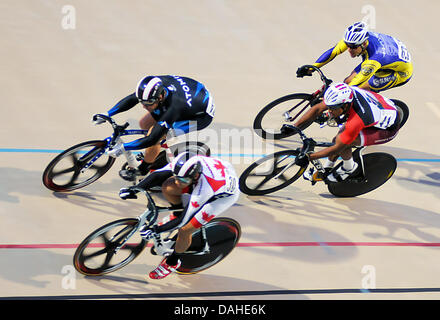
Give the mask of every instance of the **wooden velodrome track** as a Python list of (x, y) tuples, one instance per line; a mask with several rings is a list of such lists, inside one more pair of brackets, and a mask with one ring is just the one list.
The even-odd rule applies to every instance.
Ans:
[[(342, 7), (339, 1), (255, 1), (248, 0), (176, 1), (83, 1), (3, 0), (0, 5), (2, 121), (0, 151), (0, 297), (111, 299), (149, 298), (220, 299), (440, 299), (438, 269), (440, 261), (440, 148), (438, 130), (440, 103), (436, 87), (440, 79), (434, 68), (440, 57), (437, 29), (430, 27), (440, 8), (437, 1), (369, 1), (369, 8), (355, 1)], [(346, 26), (363, 18), (373, 8), (375, 12), (376, 31), (393, 35), (405, 42), (413, 57), (414, 77), (406, 86), (388, 91), (383, 95), (405, 101), (411, 109), (409, 122), (392, 143), (371, 149), (390, 153), (398, 159), (398, 168), (393, 178), (377, 191), (356, 198), (338, 199), (330, 195), (324, 185), (312, 186), (302, 179), (290, 187), (266, 197), (241, 196), (237, 204), (224, 214), (241, 222), (243, 234), (240, 245), (220, 264), (198, 275), (185, 276), (173, 275), (161, 281), (151, 281), (146, 275), (160, 260), (146, 252), (125, 268), (105, 277), (89, 278), (72, 272), (72, 258), (76, 245), (93, 230), (109, 221), (139, 215), (144, 209), (143, 200), (125, 201), (119, 200), (118, 191), (125, 183), (117, 175), (122, 159), (101, 180), (76, 192), (57, 194), (45, 189), (40, 180), (46, 164), (61, 150), (83, 141), (104, 138), (110, 134), (108, 127), (91, 125), (93, 113), (105, 112), (121, 98), (132, 92), (138, 80), (146, 74), (174, 74), (192, 77), (206, 84), (214, 97), (217, 110), (212, 129), (219, 134), (234, 129), (240, 132), (249, 132), (256, 113), (271, 100), (289, 93), (314, 91), (319, 85), (317, 78), (297, 79), (294, 74), (298, 66), (312, 62), (340, 39)], [(229, 147), (211, 140), (214, 155), (231, 160), (239, 174), (250, 164), (249, 154), (262, 154), (261, 150), (241, 145)], [(342, 80), (360, 61), (344, 54), (323, 69), (334, 80)], [(121, 122), (127, 120), (136, 125), (143, 109), (137, 107), (116, 118)], [(308, 132), (316, 137), (330, 139), (336, 130), (313, 128)], [(66, 17), (71, 11), (73, 5), (75, 17), (74, 29), (66, 29)], [(278, 148), (296, 143), (287, 139)], [(254, 146), (262, 142), (255, 136)]]

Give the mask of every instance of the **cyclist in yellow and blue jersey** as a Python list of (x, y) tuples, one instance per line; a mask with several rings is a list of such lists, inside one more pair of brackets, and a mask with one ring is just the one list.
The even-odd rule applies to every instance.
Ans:
[[(328, 63), (340, 54), (348, 50), (352, 58), (361, 56), (363, 60), (344, 81), (347, 84), (376, 92), (378, 92), (405, 84), (411, 79), (413, 72), (413, 68), (411, 60), (411, 56), (406, 47), (401, 41), (391, 36), (369, 31), (365, 23), (361, 22), (357, 22), (349, 26), (346, 30), (343, 39), (338, 42), (338, 44), (321, 55), (313, 65), (320, 68)], [(297, 72), (297, 76), (300, 77), (311, 74), (312, 70), (304, 67), (300, 67)]]

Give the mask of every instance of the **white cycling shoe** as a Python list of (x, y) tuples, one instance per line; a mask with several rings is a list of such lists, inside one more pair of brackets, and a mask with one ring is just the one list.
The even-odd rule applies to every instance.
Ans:
[(340, 182), (345, 180), (346, 179), (355, 172), (358, 167), (358, 163), (354, 162), (354, 165), (352, 169), (348, 170), (346, 169), (341, 166), (335, 171), (331, 173), (331, 174), (327, 176), (327, 180), (330, 182)]

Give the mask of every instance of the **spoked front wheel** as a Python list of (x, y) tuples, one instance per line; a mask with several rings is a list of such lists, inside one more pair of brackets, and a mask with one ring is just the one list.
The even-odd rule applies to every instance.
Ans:
[(75, 269), (79, 272), (85, 275), (95, 276), (109, 273), (120, 269), (128, 264), (136, 258), (142, 251), (148, 242), (136, 232), (132, 235), (126, 244), (116, 251), (116, 249), (124, 242), (126, 237), (138, 226), (138, 219), (128, 218), (115, 221), (103, 226), (92, 233), (81, 242), (74, 255), (73, 262)]
[(226, 257), (236, 246), (241, 236), (241, 228), (238, 222), (230, 218), (223, 217), (219, 218), (215, 218), (205, 225), (206, 236), (209, 247), (209, 252), (203, 252), (206, 247), (202, 230), (198, 229), (192, 236), (192, 242), (190, 248), (184, 253), (179, 255), (179, 259), (181, 260), (181, 266), (177, 269), (177, 273), (182, 274), (193, 274), (207, 269), (218, 263)]
[[(313, 98), (311, 94), (298, 93), (285, 96), (277, 99), (265, 106), (257, 115), (254, 121), (253, 126), (255, 133), (264, 139), (273, 139), (278, 140), (292, 135), (295, 133), (281, 133), (281, 128), (283, 124), (290, 124), (299, 119), (300, 115), (310, 106)], [(306, 125), (301, 127), (302, 130), (311, 124), (311, 122)]]
[[(328, 183), (328, 188), (329, 192), (338, 197), (352, 197), (361, 195), (372, 191), (382, 185), (391, 178), (395, 171), (397, 166), (397, 161), (391, 154), (377, 152), (364, 155), (363, 158), (365, 176), (359, 168), (359, 172), (360, 173), (341, 182), (332, 183)], [(340, 166), (336, 166), (334, 170), (335, 170)]]
[(248, 167), (241, 175), (239, 181), (240, 190), (244, 193), (250, 195), (265, 195), (279, 190), (289, 185), (298, 179), (304, 172), (307, 167), (300, 167), (295, 164), (295, 158), (301, 153), (297, 150), (286, 150), (277, 152), (271, 155), (266, 156), (258, 160)]
[[(45, 170), (42, 177), (43, 183), (48, 189), (58, 192), (66, 192), (81, 188), (90, 184), (98, 179), (108, 171), (115, 161), (114, 158), (104, 155), (107, 145), (106, 141), (100, 140), (96, 140), (78, 144), (64, 151), (53, 159), (48, 165)], [(85, 169), (88, 165), (90, 166)]]

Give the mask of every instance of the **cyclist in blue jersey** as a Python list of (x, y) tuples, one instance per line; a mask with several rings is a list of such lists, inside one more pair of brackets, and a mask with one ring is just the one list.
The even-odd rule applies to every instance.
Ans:
[[(318, 59), (313, 65), (320, 68), (330, 62), (338, 55), (348, 50), (352, 58), (361, 56), (363, 61), (358, 65), (344, 81), (346, 83), (352, 86), (356, 86), (362, 89), (367, 89), (371, 91), (378, 92), (406, 84), (411, 79), (413, 72), (413, 66), (411, 60), (411, 56), (405, 45), (399, 40), (391, 36), (369, 31), (365, 23), (361, 22), (357, 22), (349, 26), (346, 30), (343, 39), (339, 41), (337, 45), (328, 50), (318, 58)], [(300, 77), (311, 74), (312, 70), (301, 66), (297, 71), (297, 76)]]
[[(129, 110), (139, 103), (148, 111), (139, 121), (140, 128), (148, 131), (148, 135), (137, 140), (116, 146), (109, 151), (109, 155), (115, 157), (119, 156), (126, 150), (136, 150), (145, 149), (144, 158), (138, 167), (123, 169), (119, 173), (122, 178), (128, 181), (134, 181), (137, 176), (147, 175), (151, 165), (159, 154), (162, 142), (170, 129), (175, 129), (176, 135), (188, 133), (193, 130), (200, 130), (206, 128), (213, 120), (215, 109), (212, 96), (203, 84), (191, 78), (171, 75), (164, 75), (160, 76), (147, 76), (140, 80), (134, 92), (121, 100), (106, 113), (110, 116)], [(92, 120), (96, 125), (104, 122), (94, 115)]]

